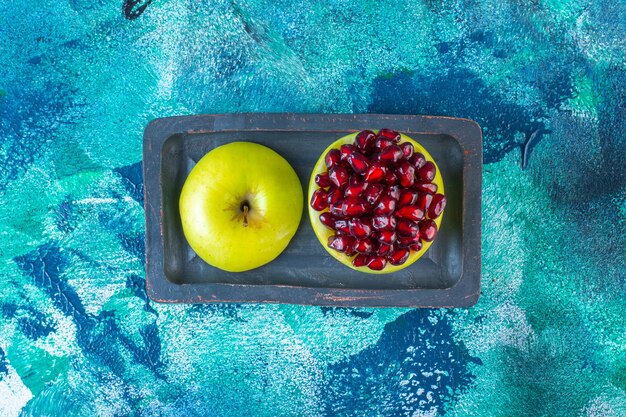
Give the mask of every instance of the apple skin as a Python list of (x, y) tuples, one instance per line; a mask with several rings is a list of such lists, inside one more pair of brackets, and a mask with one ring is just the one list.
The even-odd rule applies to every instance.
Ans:
[[(240, 272), (256, 268), (273, 260), (286, 248), (299, 226), (303, 209), (303, 190), (299, 179), (290, 164), (276, 152), (264, 146), (250, 142), (234, 142), (218, 147), (206, 154), (192, 170), (184, 184), (179, 201), (180, 213), (184, 235), (195, 253), (210, 265), (229, 272)], [(244, 224), (244, 216), (242, 203), (248, 201), (247, 226)]]
[[(423, 246), (418, 252), (412, 251), (407, 260), (404, 264), (398, 266), (389, 264), (381, 271), (370, 270), (367, 266), (359, 267), (352, 266), (352, 260), (354, 256), (350, 257), (327, 246), (328, 238), (334, 234), (332, 230), (326, 227), (319, 219), (319, 215), (324, 212), (328, 211), (328, 209), (318, 212), (307, 204), (310, 221), (315, 234), (321, 244), (329, 254), (343, 264), (355, 270), (366, 273), (375, 274), (387, 274), (401, 270), (409, 266), (418, 260), (429, 248), (433, 242), (423, 242)], [(340, 138), (327, 147), (321, 155), (316, 164), (311, 175), (308, 188), (308, 201), (310, 201), (313, 193), (318, 187), (315, 181), (315, 176), (327, 171), (324, 157), (333, 148), (338, 149), (344, 144), (353, 144), (358, 131)], [(423, 154), (426, 160), (434, 163), (436, 168), (436, 174), (433, 182), (439, 187), (437, 192), (445, 195), (443, 180), (438, 166), (430, 154), (417, 142), (408, 136), (401, 134), (401, 142), (409, 142), (414, 146), (415, 152), (419, 152)], [(435, 219), (438, 231), (440, 228), (444, 213), (443, 211), (440, 216)], [(377, 129), (372, 131), (378, 133)]]

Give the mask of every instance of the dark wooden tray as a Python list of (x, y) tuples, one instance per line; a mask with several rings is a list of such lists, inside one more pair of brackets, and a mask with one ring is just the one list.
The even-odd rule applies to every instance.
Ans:
[[(344, 306), (459, 307), (472, 306), (479, 297), (481, 270), (481, 213), (482, 139), (480, 127), (473, 121), (455, 118), (405, 115), (273, 114), (260, 113), (186, 116), (156, 119), (145, 128), (143, 158), (146, 231), (146, 286), (148, 295), (155, 301), (179, 303), (226, 302), (252, 302)], [(331, 142), (351, 132), (382, 127), (394, 129), (410, 135), (424, 146), (436, 160), (443, 176), (448, 203), (437, 239), (423, 258), (408, 268), (388, 275), (373, 275), (354, 271), (329, 256), (314, 235), (305, 208), (299, 229), (287, 249), (274, 261), (260, 268), (242, 273), (228, 273), (210, 266), (197, 257), (184, 238), (178, 210), (178, 200), (183, 183), (195, 163), (212, 148), (233, 141), (252, 141), (272, 148), (288, 160), (301, 179), (305, 196), (310, 174), (317, 159)]]

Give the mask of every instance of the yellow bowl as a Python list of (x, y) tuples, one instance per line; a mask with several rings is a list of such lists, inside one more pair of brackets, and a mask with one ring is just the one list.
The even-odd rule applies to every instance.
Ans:
[[(352, 261), (355, 256), (348, 256), (327, 246), (328, 238), (334, 234), (332, 230), (326, 227), (319, 219), (319, 215), (329, 209), (319, 212), (312, 208), (310, 204), (307, 204), (311, 224), (315, 234), (322, 245), (330, 255), (343, 264), (355, 270), (362, 272), (376, 274), (385, 274), (395, 272), (403, 269), (409, 266), (418, 260), (428, 249), (433, 242), (423, 242), (422, 248), (417, 252), (411, 251), (409, 257), (405, 263), (397, 266), (389, 264), (381, 271), (370, 270), (367, 266), (359, 267), (352, 266)], [(325, 161), (325, 155), (333, 148), (339, 149), (342, 144), (354, 144), (354, 140), (358, 132), (355, 133), (342, 137), (327, 147), (318, 160), (314, 168), (309, 182), (308, 193), (308, 201), (310, 202), (313, 193), (318, 187), (315, 181), (315, 175), (327, 172)], [(401, 143), (408, 142), (414, 146), (415, 152), (422, 153), (427, 161), (431, 161), (436, 166), (436, 175), (432, 182), (438, 186), (437, 193), (445, 195), (443, 182), (439, 168), (430, 154), (417, 142), (407, 136), (401, 133)], [(439, 230), (443, 215), (443, 211), (441, 215), (434, 220)], [(374, 130), (375, 133), (379, 132)]]

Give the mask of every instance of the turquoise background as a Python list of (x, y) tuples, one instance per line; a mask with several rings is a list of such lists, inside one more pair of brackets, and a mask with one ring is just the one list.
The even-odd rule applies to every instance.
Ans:
[[(603, 416), (626, 416), (626, 3), (622, 1), (543, 0), (531, 1), (319, 1), (13, 0), (0, 3), (0, 378), (0, 416)], [(482, 297), (473, 309), (438, 310), (327, 308), (281, 305), (160, 305), (147, 300), (144, 288), (144, 235), (141, 161), (143, 127), (152, 119), (175, 114), (242, 112), (372, 112), (446, 115), (476, 119), (484, 130), (483, 235)]]

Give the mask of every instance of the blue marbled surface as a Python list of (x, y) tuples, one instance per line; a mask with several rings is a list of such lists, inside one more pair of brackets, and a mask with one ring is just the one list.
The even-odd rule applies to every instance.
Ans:
[[(0, 416), (514, 416), (625, 416), (626, 406), (626, 3), (619, 1), (544, 0), (540, 1), (293, 1), (17, 0), (0, 3), (0, 406)], [(153, 118), (182, 114), (240, 112), (369, 112), (448, 115), (478, 120), (484, 133), (483, 234), (483, 290), (477, 306), (466, 310), (354, 309), (272, 305), (159, 305), (148, 300), (144, 290), (144, 237), (141, 156), (143, 127)]]

